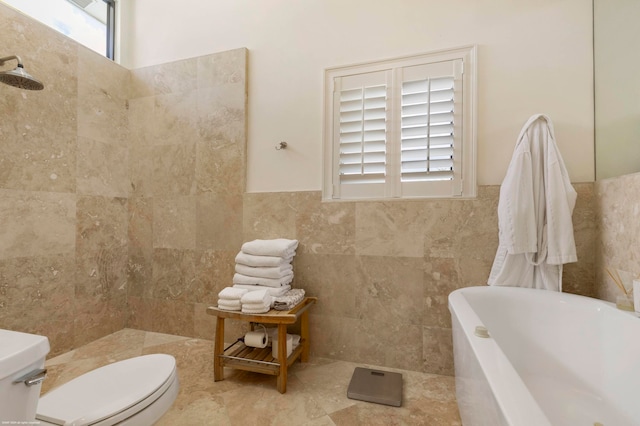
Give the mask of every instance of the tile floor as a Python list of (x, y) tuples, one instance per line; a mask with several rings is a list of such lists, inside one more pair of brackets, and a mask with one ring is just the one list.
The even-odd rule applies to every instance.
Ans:
[[(296, 362), (290, 369), (286, 394), (277, 393), (275, 376), (225, 369), (225, 380), (218, 382), (213, 381), (213, 341), (196, 339), (130, 329), (125, 329), (46, 361), (49, 374), (43, 385), (44, 392), (88, 371), (109, 363), (143, 354), (166, 353), (176, 357), (181, 388), (175, 403), (158, 424), (163, 426), (218, 425), (312, 425), (316, 426), (335, 425), (428, 425), (433, 426), (461, 424), (456, 403), (453, 377), (413, 372), (312, 357), (309, 363)], [(346, 395), (350, 379), (356, 365), (402, 372), (404, 383), (402, 407), (392, 407), (348, 399)]]

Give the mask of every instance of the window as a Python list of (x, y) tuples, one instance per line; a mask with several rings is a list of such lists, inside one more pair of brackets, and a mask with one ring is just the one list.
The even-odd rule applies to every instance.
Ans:
[(103, 55), (113, 60), (114, 56), (115, 10), (115, 0), (1, 0), (5, 3), (82, 44)]
[(475, 47), (462, 48), (380, 62), (329, 69), (325, 70), (325, 108), (324, 151), (325, 161), (323, 199), (369, 199), (435, 197), (473, 197), (476, 193), (475, 164)]

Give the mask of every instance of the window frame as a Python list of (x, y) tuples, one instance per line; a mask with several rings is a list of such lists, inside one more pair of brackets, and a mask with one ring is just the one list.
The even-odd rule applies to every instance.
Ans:
[[(324, 72), (323, 175), (322, 197), (324, 201), (385, 200), (419, 198), (475, 198), (477, 194), (476, 162), (477, 72), (476, 57), (477, 46), (471, 45), (379, 61), (327, 68)], [(462, 163), (459, 169), (454, 169), (454, 175), (461, 179), (454, 189), (452, 181), (448, 194), (438, 190), (421, 193), (415, 191), (403, 192), (399, 169), (401, 162), (400, 156), (387, 154), (387, 171), (384, 194), (367, 192), (364, 184), (362, 194), (358, 188), (347, 196), (340, 193), (340, 183), (337, 170), (340, 166), (336, 138), (337, 133), (334, 118), (336, 111), (336, 101), (334, 97), (334, 82), (336, 78), (350, 77), (370, 73), (386, 72), (393, 76), (393, 84), (402, 86), (402, 78), (398, 77), (402, 70), (413, 67), (457, 60), (461, 60), (462, 106), (461, 110), (455, 112), (462, 115), (460, 136), (455, 148), (461, 150), (460, 158), (453, 159), (457, 164)], [(396, 146), (393, 150), (399, 152), (401, 148), (399, 134), (401, 107), (399, 97), (400, 90), (392, 85), (388, 87), (388, 102), (387, 141), (388, 146)]]
[(106, 43), (105, 56), (113, 61), (115, 60), (115, 44), (116, 22), (116, 0), (103, 0), (107, 6), (106, 34)]

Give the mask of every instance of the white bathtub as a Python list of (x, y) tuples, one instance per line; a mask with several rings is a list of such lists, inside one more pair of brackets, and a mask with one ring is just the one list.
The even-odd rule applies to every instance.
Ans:
[[(613, 304), (596, 299), (544, 290), (484, 286), (459, 289), (449, 294), (449, 307), (452, 319), (457, 398), (463, 425), (556, 426), (600, 425), (609, 426), (640, 425), (640, 319), (635, 314), (618, 310)], [(490, 337), (484, 338), (475, 335), (476, 325), (488, 328)]]

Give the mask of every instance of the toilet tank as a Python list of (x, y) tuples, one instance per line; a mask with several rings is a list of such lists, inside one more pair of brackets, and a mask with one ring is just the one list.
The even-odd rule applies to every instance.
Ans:
[(36, 411), (41, 388), (41, 382), (28, 386), (23, 382), (13, 383), (18, 379), (34, 371), (44, 368), (45, 359), (50, 349), (47, 337), (0, 329), (0, 424), (19, 424), (23, 422), (31, 422), (35, 420)]

